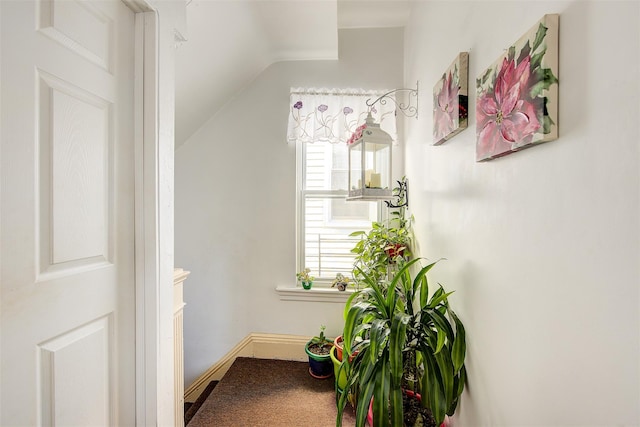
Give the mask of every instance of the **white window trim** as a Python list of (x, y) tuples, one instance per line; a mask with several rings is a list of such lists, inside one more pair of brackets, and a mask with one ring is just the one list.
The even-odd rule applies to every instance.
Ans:
[[(336, 288), (330, 286), (332, 281), (319, 279), (313, 282), (318, 285), (308, 290), (304, 289), (300, 286), (284, 285), (277, 286), (275, 290), (281, 301), (298, 301), (315, 302), (338, 303), (345, 303), (348, 299), (356, 290), (353, 288), (348, 288), (344, 291), (340, 291)], [(304, 197), (302, 197), (303, 189), (303, 178), (306, 173), (302, 147), (296, 146), (296, 222), (295, 232), (296, 244), (296, 258), (295, 263), (297, 270), (302, 264), (303, 256), (303, 252), (300, 248), (304, 247), (304, 233), (302, 233), (304, 222)], [(381, 214), (381, 203), (378, 206), (378, 218)], [(345, 198), (348, 193), (345, 191)]]
[(277, 286), (276, 291), (282, 301), (301, 301), (316, 302), (339, 303), (345, 303), (348, 299), (355, 291), (354, 289), (348, 289), (344, 291), (340, 291), (335, 288), (321, 287), (313, 288), (306, 290), (300, 287), (286, 286)]

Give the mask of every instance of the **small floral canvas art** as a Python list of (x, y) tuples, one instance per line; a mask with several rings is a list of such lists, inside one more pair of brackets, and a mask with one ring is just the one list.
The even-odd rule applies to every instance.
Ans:
[(461, 52), (456, 59), (445, 72), (442, 77), (436, 84), (433, 91), (433, 135), (434, 145), (440, 145), (466, 128), (468, 120), (468, 52)]
[(558, 28), (559, 14), (546, 15), (512, 46), (489, 68), (476, 81), (477, 94), (476, 111), (476, 161), (490, 160), (533, 145), (558, 139)]

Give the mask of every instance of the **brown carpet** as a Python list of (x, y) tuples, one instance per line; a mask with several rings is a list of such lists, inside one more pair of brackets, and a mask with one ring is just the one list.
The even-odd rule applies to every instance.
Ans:
[[(189, 427), (261, 427), (334, 427), (337, 413), (333, 378), (319, 380), (311, 377), (308, 372), (308, 362), (302, 362), (246, 358), (237, 358), (225, 375), (190, 421)], [(348, 406), (343, 421), (343, 426), (350, 427), (355, 425), (353, 415)]]
[(217, 385), (219, 381), (211, 381), (204, 390), (201, 395), (197, 398), (195, 402), (191, 403), (185, 402), (184, 419), (184, 426), (188, 425), (192, 418), (202, 405), (206, 399)]

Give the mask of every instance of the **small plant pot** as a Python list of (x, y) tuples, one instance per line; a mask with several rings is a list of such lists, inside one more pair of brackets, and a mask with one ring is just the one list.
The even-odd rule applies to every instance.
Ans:
[(321, 355), (313, 353), (309, 348), (314, 342), (310, 341), (305, 345), (305, 352), (307, 353), (309, 361), (309, 372), (312, 377), (320, 379), (325, 379), (331, 377), (333, 374), (333, 363), (331, 359), (330, 351), (326, 354)]
[(338, 361), (342, 362), (343, 354), (343, 340), (342, 335), (337, 336), (334, 341), (335, 354)]
[[(339, 361), (343, 362), (343, 347), (344, 349), (342, 335), (339, 335), (334, 341), (334, 346), (336, 349), (336, 357)], [(350, 361), (354, 361), (353, 360), (359, 352), (360, 351), (356, 351), (350, 356)]]
[(302, 287), (306, 290), (308, 290), (312, 288), (313, 282), (311, 281), (302, 281)]

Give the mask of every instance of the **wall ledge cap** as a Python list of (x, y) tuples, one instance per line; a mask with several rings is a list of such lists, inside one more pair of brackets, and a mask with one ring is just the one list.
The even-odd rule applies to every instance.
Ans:
[(345, 303), (347, 300), (355, 291), (351, 290), (340, 291), (334, 288), (326, 288), (320, 287), (307, 290), (300, 287), (283, 286), (279, 286), (275, 289), (282, 301), (296, 301), (319, 302), (341, 303)]

